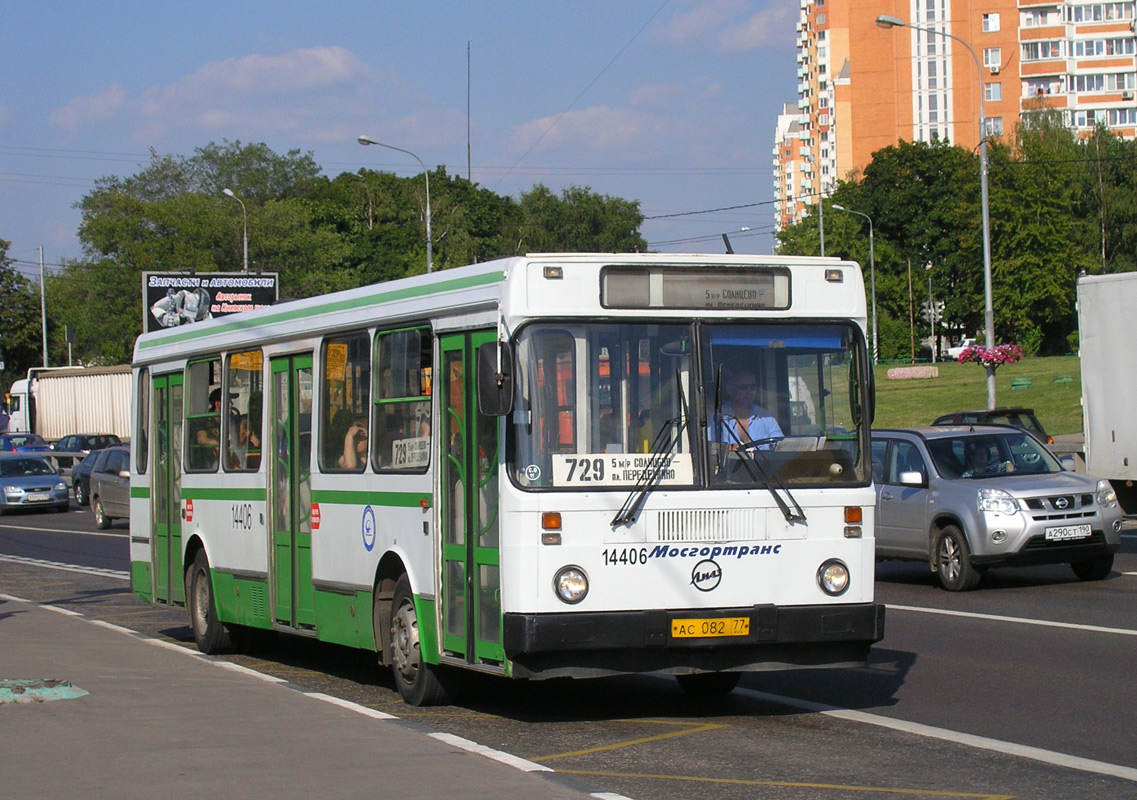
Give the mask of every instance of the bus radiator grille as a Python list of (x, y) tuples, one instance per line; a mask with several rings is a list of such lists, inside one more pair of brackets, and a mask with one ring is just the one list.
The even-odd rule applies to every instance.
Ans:
[(755, 509), (699, 509), (695, 510), (667, 511), (656, 513), (654, 531), (649, 531), (649, 537), (659, 542), (710, 541), (741, 541), (762, 540), (766, 538), (764, 514)]

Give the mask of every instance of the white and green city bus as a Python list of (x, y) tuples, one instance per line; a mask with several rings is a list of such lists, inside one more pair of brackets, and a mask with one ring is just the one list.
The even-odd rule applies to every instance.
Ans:
[[(884, 606), (874, 603), (874, 495), (870, 470), (871, 372), (864, 337), (866, 304), (860, 268), (840, 260), (766, 256), (542, 254), (511, 258), (360, 288), (144, 335), (136, 343), (131, 525), (132, 589), (148, 602), (186, 606), (198, 648), (220, 652), (259, 629), (292, 633), (377, 652), (408, 703), (441, 703), (466, 670), (529, 679), (653, 672), (673, 674), (688, 692), (725, 692), (747, 671), (860, 664), (883, 634)], [(754, 440), (733, 422), (731, 378), (744, 380), (754, 403), (738, 417), (773, 416), (775, 432)]]

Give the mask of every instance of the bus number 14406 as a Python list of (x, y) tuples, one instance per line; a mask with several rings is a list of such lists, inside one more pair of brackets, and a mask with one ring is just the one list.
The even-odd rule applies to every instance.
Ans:
[(641, 548), (612, 548), (604, 550), (604, 562), (605, 566), (616, 566), (639, 565), (646, 564), (648, 559), (648, 549), (645, 547)]

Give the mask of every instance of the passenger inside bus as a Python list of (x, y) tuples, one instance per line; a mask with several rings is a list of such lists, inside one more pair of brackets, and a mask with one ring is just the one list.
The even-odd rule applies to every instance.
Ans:
[(260, 460), (260, 441), (255, 431), (251, 429), (248, 415), (239, 415), (233, 419), (228, 451), (228, 459), (229, 469), (254, 471), (259, 468)]
[(348, 429), (344, 438), (343, 451), (337, 462), (340, 469), (362, 471), (367, 462), (368, 454), (368, 421), (365, 415), (359, 415)]
[[(220, 386), (211, 391), (209, 398), (209, 412), (193, 420), (192, 424), (196, 430), (194, 434), (194, 445), (191, 449), (191, 468), (209, 470), (216, 469), (219, 460), (220, 438), (220, 425), (222, 405), (222, 392)], [(232, 395), (230, 395), (229, 412), (235, 416), (236, 412), (232, 407)]]

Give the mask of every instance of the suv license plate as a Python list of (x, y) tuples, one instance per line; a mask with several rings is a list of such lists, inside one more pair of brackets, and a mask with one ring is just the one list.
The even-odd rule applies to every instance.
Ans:
[(747, 636), (750, 632), (750, 617), (728, 617), (730, 618), (676, 619), (671, 622), (671, 638), (707, 638), (718, 637)]
[(1089, 537), (1092, 533), (1090, 524), (1046, 528), (1044, 537), (1048, 540), (1063, 540), (1083, 538)]

